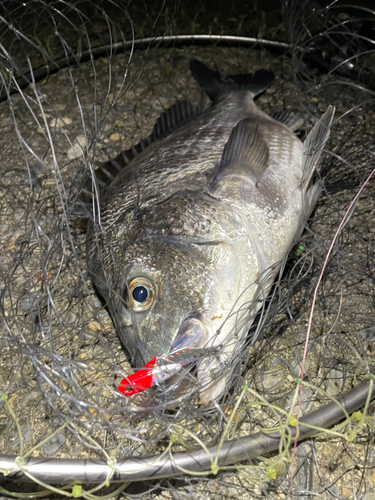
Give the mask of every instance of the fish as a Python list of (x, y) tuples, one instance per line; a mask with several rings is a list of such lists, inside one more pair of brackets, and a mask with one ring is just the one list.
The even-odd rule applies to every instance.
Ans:
[(100, 171), (98, 184), (85, 190), (96, 208), (88, 225), (86, 250), (88, 272), (96, 289), (108, 306), (119, 336), (134, 365), (140, 367), (175, 351), (189, 348), (206, 349), (220, 346), (220, 356), (200, 360), (196, 373), (200, 404), (207, 405), (222, 397), (234, 378), (239, 354), (245, 348), (247, 335), (257, 313), (263, 306), (283, 262), (302, 231), (319, 198), (322, 188), (322, 180), (314, 181), (314, 172), (330, 134), (335, 108), (331, 104), (302, 142), (295, 132), (301, 124), (301, 116), (287, 110), (266, 115), (253, 100), (268, 89), (275, 79), (271, 71), (259, 70), (252, 74), (222, 75), (194, 58), (190, 63), (191, 74), (212, 102), (208, 108), (196, 107), (186, 101), (177, 101), (159, 117), (151, 134), (137, 145), (106, 163)]

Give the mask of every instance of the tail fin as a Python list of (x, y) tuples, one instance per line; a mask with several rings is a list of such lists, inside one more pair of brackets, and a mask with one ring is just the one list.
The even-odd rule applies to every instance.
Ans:
[(274, 81), (274, 74), (266, 70), (261, 70), (257, 71), (253, 74), (242, 74), (222, 76), (219, 72), (212, 70), (196, 59), (192, 59), (190, 63), (190, 68), (192, 75), (211, 99), (215, 101), (222, 95), (230, 91), (237, 90), (246, 90), (251, 91), (254, 97), (264, 92), (267, 88), (271, 86)]

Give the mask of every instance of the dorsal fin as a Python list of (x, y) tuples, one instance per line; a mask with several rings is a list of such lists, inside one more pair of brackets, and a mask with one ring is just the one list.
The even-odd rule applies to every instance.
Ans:
[(174, 104), (161, 114), (154, 126), (153, 131), (149, 137), (152, 142), (166, 137), (190, 121), (197, 113), (196, 109), (189, 101), (176, 101)]
[(276, 112), (272, 112), (268, 115), (275, 120), (285, 125), (293, 132), (297, 130), (303, 126), (305, 121), (301, 114), (290, 111), (284, 109), (284, 110)]
[[(123, 151), (117, 156), (104, 163), (97, 164), (95, 171), (95, 177), (98, 185), (99, 193), (102, 194), (117, 175), (122, 170), (139, 154), (147, 148), (150, 144), (166, 137), (189, 122), (197, 113), (196, 109), (189, 101), (176, 101), (173, 105), (163, 112), (155, 123), (152, 133), (146, 139), (141, 139), (139, 143), (127, 150)], [(81, 193), (81, 201), (85, 204), (91, 203), (94, 195), (92, 188), (92, 179), (88, 178), (84, 184)]]
[(257, 184), (269, 165), (269, 160), (270, 154), (268, 145), (262, 136), (259, 130), (259, 126), (251, 119), (247, 118), (240, 121), (233, 129), (227, 143), (224, 148), (220, 164), (217, 172), (214, 178), (214, 183), (224, 176), (235, 174), (239, 174), (244, 175), (250, 178)]

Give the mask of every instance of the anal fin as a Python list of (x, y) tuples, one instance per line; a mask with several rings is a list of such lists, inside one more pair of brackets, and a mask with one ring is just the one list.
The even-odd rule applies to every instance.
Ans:
[(312, 176), (316, 165), (319, 159), (323, 149), (328, 139), (330, 133), (330, 129), (335, 111), (335, 106), (330, 105), (320, 119), (314, 126), (306, 138), (303, 144), (302, 175), (301, 186), (302, 189), (306, 189)]
[(309, 187), (306, 192), (302, 191), (302, 211), (300, 215), (299, 228), (297, 232), (296, 237), (300, 236), (304, 229), (306, 221), (311, 215), (317, 203), (323, 188), (323, 181), (319, 180)]
[(259, 125), (249, 118), (240, 121), (233, 129), (227, 143), (224, 148), (220, 164), (214, 179), (214, 183), (223, 177), (228, 175), (239, 174), (244, 175), (250, 178), (257, 184), (268, 167), (270, 160), (270, 154), (268, 145), (259, 130)]
[(319, 180), (313, 184), (303, 195), (304, 196), (303, 201), (303, 211), (305, 218), (311, 217), (310, 216), (320, 196), (323, 186), (323, 181)]

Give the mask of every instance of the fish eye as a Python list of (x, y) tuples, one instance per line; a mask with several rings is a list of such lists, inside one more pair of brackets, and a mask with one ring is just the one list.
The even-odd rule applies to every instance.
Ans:
[(154, 288), (152, 284), (147, 278), (143, 277), (139, 277), (133, 279), (129, 282), (127, 287), (128, 291), (127, 295), (128, 299), (127, 302), (131, 309), (136, 312), (140, 312), (145, 311), (150, 308), (154, 300), (155, 293)]
[(140, 303), (142, 303), (147, 299), (148, 293), (146, 287), (142, 286), (137, 286), (133, 289), (132, 294), (133, 300)]

